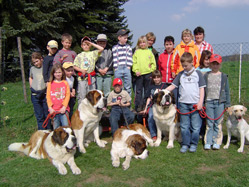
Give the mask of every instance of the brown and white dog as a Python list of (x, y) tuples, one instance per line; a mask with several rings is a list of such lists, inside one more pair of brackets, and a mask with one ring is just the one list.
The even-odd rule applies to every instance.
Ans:
[(236, 136), (236, 137), (240, 139), (240, 144), (241, 142), (240, 148), (236, 151), (241, 152), (243, 152), (245, 141), (246, 139), (249, 143), (249, 126), (248, 124), (243, 117), (244, 116), (246, 111), (247, 111), (247, 108), (241, 105), (236, 105), (229, 107), (227, 111), (228, 113), (228, 119), (226, 124), (227, 126), (227, 130), (228, 136), (226, 145), (222, 148), (227, 149), (228, 149), (230, 144), (231, 136), (232, 134)]
[(175, 135), (180, 136), (180, 130), (179, 125), (176, 108), (175, 104), (175, 100), (172, 92), (169, 91), (165, 89), (160, 91), (156, 90), (155, 93), (153, 97), (153, 117), (155, 121), (157, 129), (157, 139), (155, 143), (155, 146), (159, 146), (161, 142), (162, 134), (163, 133), (165, 134), (164, 135), (169, 137), (167, 148), (173, 148), (174, 146), (173, 141), (174, 143)]
[(147, 158), (149, 153), (147, 149), (147, 143), (145, 139), (137, 132), (133, 130), (125, 129), (121, 129), (120, 127), (114, 134), (112, 146), (111, 151), (111, 155), (112, 163), (113, 167), (119, 167), (120, 163), (120, 158), (125, 158), (125, 160), (122, 165), (123, 169), (126, 170), (130, 167), (130, 162), (132, 158), (132, 157), (143, 159)]
[(86, 98), (82, 100), (78, 107), (78, 108), (74, 113), (71, 120), (72, 129), (73, 129), (76, 137), (78, 146), (81, 153), (86, 153), (86, 151), (84, 145), (87, 146), (91, 141), (95, 141), (99, 147), (104, 147), (107, 143), (106, 141), (102, 140), (101, 141), (99, 137), (100, 135), (100, 131), (99, 122), (101, 118), (103, 113), (103, 109), (105, 109), (106, 105), (106, 100), (104, 97), (102, 92), (98, 90), (92, 90), (87, 93)]
[(63, 175), (67, 174), (67, 170), (64, 164), (67, 163), (70, 167), (73, 173), (73, 174), (77, 175), (81, 173), (81, 171), (75, 163), (74, 159), (74, 155), (76, 151), (76, 139), (71, 128), (69, 127), (60, 127), (53, 131), (41, 130), (36, 131), (31, 137), (28, 143), (12, 143), (8, 148), (9, 151), (18, 151), (22, 152), (30, 157), (37, 159), (43, 159), (48, 158), (53, 165), (58, 169), (59, 173)]

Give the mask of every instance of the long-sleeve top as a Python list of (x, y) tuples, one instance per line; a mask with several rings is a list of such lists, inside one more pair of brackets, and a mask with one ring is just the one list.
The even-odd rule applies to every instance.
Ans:
[(106, 75), (113, 75), (113, 64), (112, 51), (109, 49), (104, 49), (104, 50), (99, 57), (96, 63), (95, 62), (95, 66), (96, 74), (100, 76), (99, 69), (103, 69), (108, 68)]
[(43, 64), (43, 76), (45, 83), (48, 82), (49, 82), (50, 74), (53, 64), (53, 62), (55, 55), (51, 56), (48, 56), (44, 57)]
[[(201, 55), (204, 50), (206, 50), (210, 51), (213, 55), (214, 51), (212, 45), (205, 41), (202, 41), (201, 46), (198, 46), (200, 53)], [(195, 43), (196, 45), (196, 42)]]
[(200, 56), (200, 52), (197, 46), (195, 45), (193, 40), (192, 39), (190, 43), (186, 45), (182, 40), (179, 46), (178, 44), (174, 50), (172, 59), (171, 64), (171, 71), (177, 75), (179, 72), (183, 71), (183, 69), (180, 60), (181, 57), (184, 52), (188, 52), (192, 54), (193, 58), (194, 66), (196, 69), (199, 65)]
[(69, 111), (70, 110), (68, 104), (68, 103), (70, 99), (70, 88), (68, 82), (65, 80), (60, 81), (62, 82), (58, 82), (52, 81), (53, 82), (48, 82), (47, 89), (47, 95), (46, 95), (48, 107), (52, 107), (55, 111), (59, 111), (63, 106), (65, 106), (67, 111)]
[[(66, 50), (62, 49), (58, 51), (54, 58), (53, 64), (58, 63), (64, 64), (62, 63), (66, 62), (71, 62), (73, 63), (76, 56), (77, 56), (76, 52), (71, 50)], [(65, 54), (69, 55), (62, 61), (61, 59)]]
[(139, 72), (143, 75), (151, 73), (155, 70), (156, 70), (156, 63), (155, 58), (153, 54), (150, 49), (137, 49), (134, 54), (133, 57), (133, 63), (132, 70), (134, 73)]
[(171, 63), (173, 55), (173, 52), (169, 53), (165, 50), (162, 54), (160, 54), (158, 61), (158, 70), (161, 72), (162, 76), (162, 82), (170, 83), (174, 80), (173, 79), (171, 71)]
[(127, 44), (123, 45), (122, 45), (118, 43), (117, 45), (113, 46), (112, 50), (113, 58), (113, 68), (115, 69), (119, 66), (124, 66), (131, 67), (133, 63), (132, 56), (132, 50), (131, 46)]

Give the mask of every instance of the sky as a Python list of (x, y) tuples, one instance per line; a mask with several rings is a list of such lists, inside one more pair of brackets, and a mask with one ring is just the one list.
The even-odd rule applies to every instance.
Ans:
[(156, 42), (153, 46), (156, 48), (162, 48), (164, 47), (163, 43), (164, 37), (170, 35), (175, 38), (175, 45), (179, 44), (181, 40), (181, 32), (187, 28), (193, 31), (198, 26), (204, 27), (205, 33), (205, 40), (211, 44), (234, 43), (249, 42), (249, 0), (129, 0), (123, 7), (125, 11), (123, 15), (127, 16), (128, 23), (128, 27), (133, 35), (132, 43), (134, 48), (139, 37), (153, 31), (156, 36)]

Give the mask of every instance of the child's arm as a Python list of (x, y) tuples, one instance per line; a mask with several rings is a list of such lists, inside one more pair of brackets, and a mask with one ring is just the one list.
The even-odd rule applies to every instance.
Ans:
[(201, 110), (203, 106), (204, 96), (204, 87), (203, 87), (199, 89), (200, 94), (200, 98), (198, 103), (197, 104), (197, 110)]
[(173, 91), (176, 87), (176, 86), (172, 84), (166, 88), (168, 91)]
[(147, 108), (152, 99), (149, 97), (148, 96), (146, 103), (146, 107), (145, 105), (144, 111), (141, 112), (144, 114), (147, 112)]
[(74, 65), (74, 69), (79, 72), (81, 72), (83, 76), (87, 73), (87, 71), (78, 67)]
[(30, 77), (29, 78), (29, 83), (31, 89), (32, 81), (33, 79)]
[(119, 106), (126, 107), (130, 106), (131, 102), (130, 104), (130, 101), (125, 103), (121, 102), (120, 101)]
[(47, 87), (47, 91), (46, 95), (47, 103), (49, 109), (49, 113), (52, 114), (56, 111), (52, 108), (53, 103), (52, 105), (51, 95), (50, 97), (51, 86), (51, 82), (48, 82)]
[(98, 53), (101, 54), (104, 49), (104, 48), (99, 45), (96, 44), (86, 40), (85, 42), (91, 46), (92, 46), (98, 49)]
[(72, 89), (72, 92), (70, 94), (71, 97), (75, 97), (76, 93), (76, 90), (74, 89)]
[(64, 80), (64, 82), (66, 85), (66, 92), (65, 97), (62, 103), (63, 107), (61, 108), (59, 112), (63, 114), (66, 112), (66, 109), (68, 105), (70, 98), (70, 88), (67, 82), (67, 81)]

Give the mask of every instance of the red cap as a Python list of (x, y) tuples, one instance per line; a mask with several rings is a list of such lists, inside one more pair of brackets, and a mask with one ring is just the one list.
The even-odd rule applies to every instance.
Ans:
[(122, 86), (122, 80), (119, 78), (115, 78), (113, 81), (113, 88), (115, 85), (119, 85)]
[(222, 62), (222, 57), (220, 55), (216, 54), (212, 54), (210, 58), (210, 64), (211, 62), (215, 62), (215, 61), (219, 63), (220, 65)]
[(91, 43), (91, 39), (89, 37), (85, 36), (81, 39), (81, 43), (86, 40), (90, 41)]

